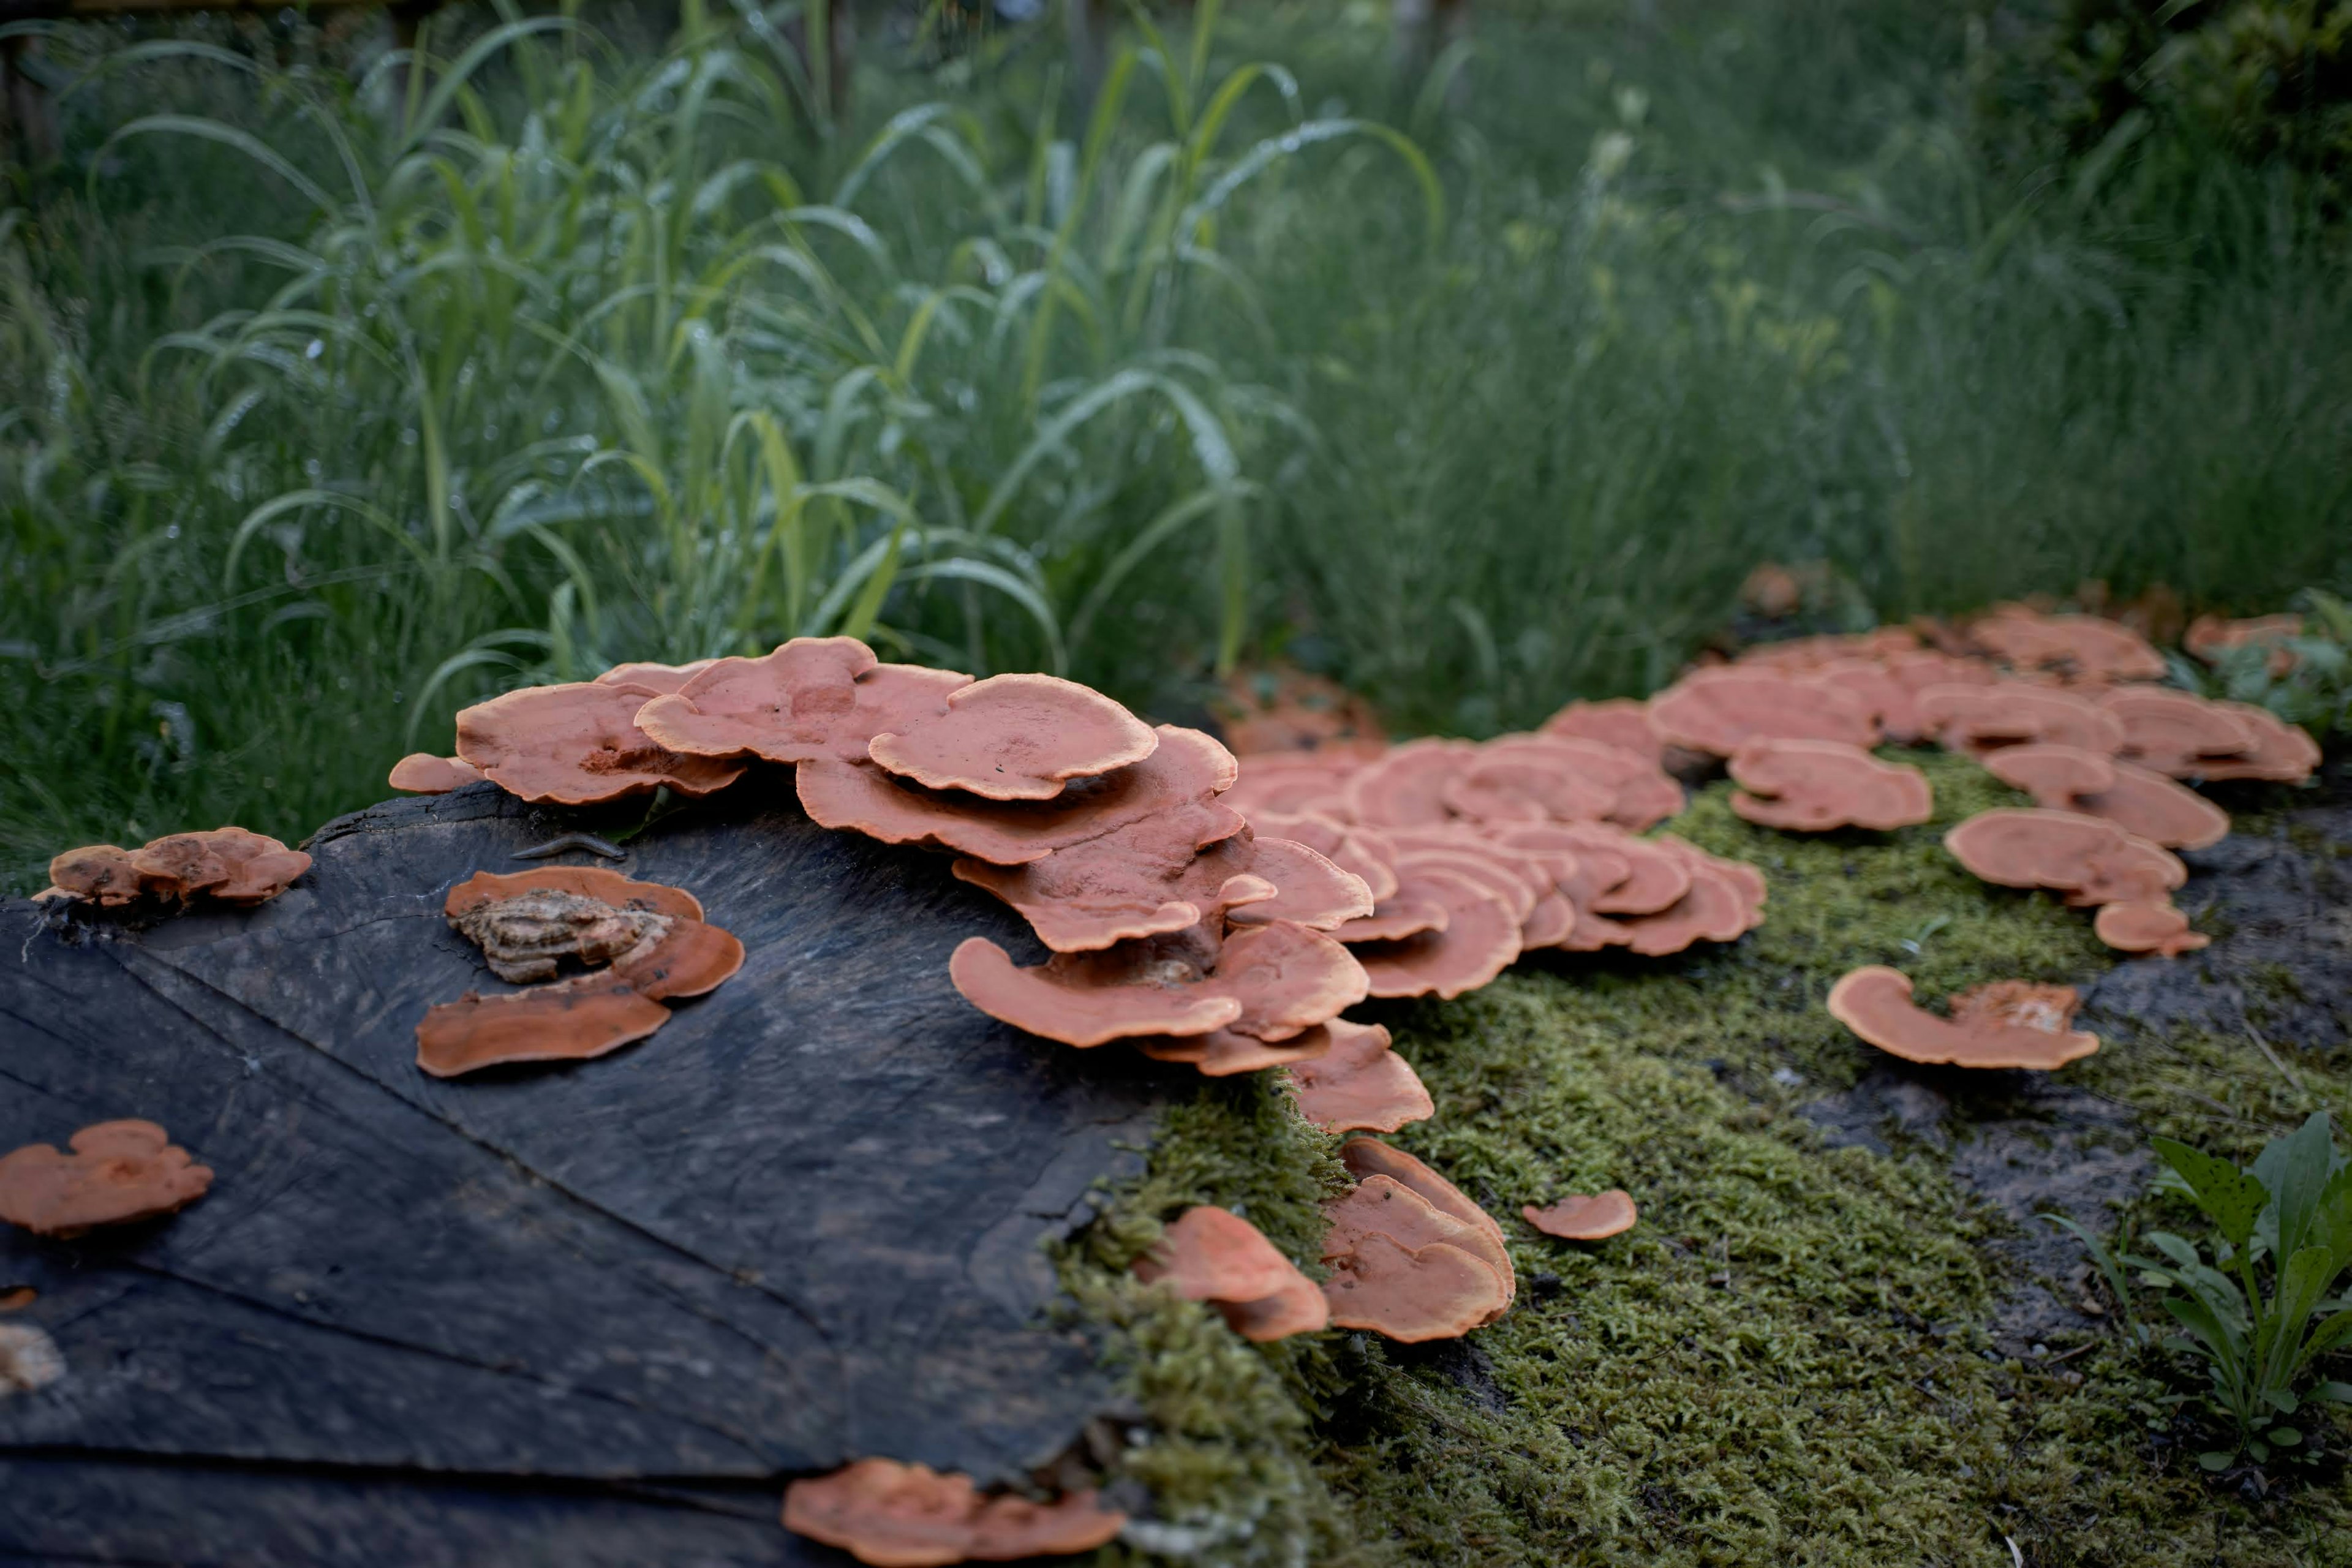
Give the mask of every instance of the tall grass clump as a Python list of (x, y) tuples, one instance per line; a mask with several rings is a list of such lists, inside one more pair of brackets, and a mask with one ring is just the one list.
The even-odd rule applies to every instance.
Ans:
[[(1252, 540), (1271, 473), (1302, 441), (1286, 402), (1211, 351), (1265, 329), (1253, 284), (1218, 249), (1261, 180), (1328, 142), (1380, 145), (1391, 191), (1430, 239), (1444, 210), (1432, 170), (1403, 137), (1361, 121), (1304, 117), (1286, 73), (1264, 64), (1212, 71), (1213, 4), (1187, 48), (1148, 32), (1115, 58), (1088, 118), (1074, 125), (1050, 81), (1009, 131), (951, 101), (916, 102), (858, 138), (835, 137), (774, 20), (755, 10), (717, 20), (691, 8), (667, 53), (635, 66), (574, 16), (512, 16), (419, 49), (394, 113), (199, 42), (140, 44), (93, 69), (244, 74), (264, 113), (145, 113), (103, 127), (86, 184), (0, 226), (17, 411), (1, 465), (9, 655), (28, 695), (10, 719), (0, 826), (18, 881), (59, 844), (229, 818), (292, 832), (380, 793), (383, 770), (404, 748), (446, 746), (455, 706), (512, 682), (583, 678), (623, 658), (691, 658), (836, 632), (869, 637), (895, 656), (968, 667), (1072, 669), (1148, 690), (1160, 671), (1230, 664), (1248, 632)], [(159, 185), (194, 159), (265, 223), (152, 245), (126, 280), (107, 236), (112, 180)], [(129, 328), (89, 321), (88, 300), (126, 281), (145, 314)]]

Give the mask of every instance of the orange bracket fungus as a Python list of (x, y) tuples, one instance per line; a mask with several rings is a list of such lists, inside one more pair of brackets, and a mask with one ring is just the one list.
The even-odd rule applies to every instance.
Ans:
[(1969, 626), (1967, 636), (1975, 646), (2019, 669), (2052, 668), (2088, 681), (2148, 681), (2161, 679), (2168, 672), (2162, 655), (2137, 633), (2120, 623), (2089, 616), (2048, 616), (2019, 605), (1999, 606)]
[(1329, 1048), (1319, 1057), (1287, 1067), (1301, 1115), (1326, 1132), (1370, 1131), (1391, 1132), (1434, 1115), (1434, 1103), (1412, 1066), (1391, 1049), (1390, 1033), (1384, 1026), (1334, 1020), (1325, 1026), (1331, 1036)]
[(1916, 1005), (1911, 981), (1898, 971), (1883, 966), (1868, 966), (1846, 974), (1831, 989), (1827, 1010), (1862, 1040), (1890, 1054), (1918, 1063), (1976, 1068), (2052, 1069), (2092, 1054), (2099, 1048), (2099, 1037), (2085, 1032), (2025, 1026), (1980, 1015), (1959, 1018), (1942, 1018)]
[(1646, 701), (1637, 699), (1613, 699), (1595, 701), (1571, 701), (1546, 720), (1540, 729), (1544, 734), (1594, 741), (1629, 752), (1654, 766), (1662, 766), (1664, 742), (1650, 721)]
[[(486, 996), (474, 992), (429, 1010), (417, 1027), (419, 1068), (446, 1079), (495, 1065), (531, 1061), (590, 1059), (656, 1033), (670, 1017), (663, 1000), (705, 994), (740, 970), (745, 952), (735, 936), (705, 921), (699, 902), (683, 889), (630, 879), (603, 868), (551, 867), (514, 873), (479, 873), (451, 889), (443, 906), (450, 924), (480, 948), (493, 972), (511, 983), (542, 982), (519, 992)], [(585, 966), (586, 972), (557, 979), (566, 963)]]
[(1102, 1507), (1092, 1491), (1073, 1492), (1048, 1505), (1013, 1495), (986, 1496), (963, 1474), (936, 1472), (925, 1466), (869, 1457), (822, 1477), (794, 1480), (786, 1488), (782, 1523), (791, 1531), (845, 1551), (870, 1568), (933, 1568), (970, 1562), (1001, 1562), (1093, 1551), (1115, 1539), (1127, 1521), (1125, 1514)]
[(2069, 813), (2036, 808), (2001, 808), (1977, 814), (1947, 831), (1945, 846), (1966, 868), (1984, 880), (2008, 887), (2049, 889), (2064, 892), (2070, 904), (2084, 906), (2162, 898), (2186, 880), (2186, 868), (2175, 856), (2109, 821)]
[(1637, 1207), (1628, 1193), (1622, 1189), (1612, 1189), (1596, 1195), (1572, 1195), (1542, 1209), (1532, 1205), (1523, 1205), (1522, 1215), (1531, 1226), (1556, 1238), (1583, 1241), (1601, 1240), (1631, 1229), (1637, 1221)]
[(1164, 1231), (1161, 1241), (1134, 1265), (1135, 1277), (1145, 1283), (1165, 1283), (1181, 1299), (1210, 1303), (1243, 1337), (1261, 1343), (1326, 1328), (1329, 1312), (1320, 1287), (1299, 1270), (1251, 1224), (1223, 1207), (1191, 1207)]
[(1360, 1181), (1381, 1174), (1416, 1193), (1437, 1210), (1465, 1223), (1475, 1233), (1471, 1246), (1477, 1256), (1497, 1273), (1505, 1288), (1506, 1304), (1516, 1296), (1516, 1280), (1501, 1226), (1444, 1177), (1417, 1158), (1375, 1138), (1357, 1137), (1341, 1143), (1340, 1161)]
[(1386, 997), (1433, 995), (1448, 1000), (1491, 983), (1521, 952), (1520, 919), (1507, 900), (1484, 881), (1427, 861), (1400, 861), (1400, 891), (1392, 906), (1433, 908), (1439, 913), (1436, 922), (1419, 932), (1384, 940), (1385, 934), (1412, 922), (1394, 915), (1385, 924), (1380, 909), (1369, 920), (1340, 927), (1336, 935), (1355, 946), (1372, 995)]
[(1384, 829), (1440, 826), (1453, 819), (1444, 797), (1448, 786), (1476, 753), (1476, 747), (1464, 741), (1423, 739), (1403, 743), (1349, 774), (1344, 786), (1344, 798), (1349, 819)]
[(803, 808), (821, 826), (856, 831), (887, 844), (931, 844), (999, 866), (1024, 865), (1150, 817), (1196, 805), (1206, 810), (1194, 832), (1195, 844), (1215, 843), (1242, 830), (1244, 818), (1219, 797), (1235, 783), (1237, 762), (1219, 742), (1199, 731), (1161, 725), (1152, 755), (1098, 778), (1070, 784), (1051, 801), (996, 801), (956, 791), (933, 791), (900, 783), (872, 763), (846, 763), (828, 758), (804, 763), (798, 771), (797, 791)]
[(37, 1235), (69, 1239), (99, 1227), (133, 1223), (173, 1214), (204, 1196), (214, 1179), (211, 1168), (194, 1163), (185, 1149), (172, 1144), (164, 1129), (148, 1121), (128, 1120), (96, 1124), (72, 1134), (68, 1154), (47, 1143), (23, 1147), (0, 1159), (0, 1219)]
[(2151, 952), (2168, 959), (2207, 947), (2211, 938), (2190, 929), (2188, 916), (2168, 901), (2153, 900), (2110, 903), (2101, 908), (2095, 921), (2095, 933), (2108, 948), (2129, 952)]
[(1742, 747), (1730, 760), (1729, 773), (1745, 793), (1732, 795), (1731, 810), (1748, 821), (1784, 830), (1815, 832), (1847, 826), (1884, 830), (1927, 822), (1934, 812), (1931, 788), (1924, 773), (1913, 766), (1885, 763), (1861, 749), (1832, 742), (1759, 740)]
[(1370, 1329), (1405, 1342), (1454, 1337), (1500, 1318), (1515, 1296), (1515, 1279), (1500, 1227), (1448, 1182), (1414, 1158), (1374, 1140), (1359, 1138), (1343, 1144), (1340, 1155), (1360, 1184), (1324, 1208), (1330, 1226), (1323, 1251), (1334, 1272), (1324, 1287), (1334, 1326)]
[(405, 755), (393, 766), (387, 783), (394, 790), (413, 795), (441, 795), (482, 780), (483, 773), (458, 757), (440, 757), (425, 752)]
[(1268, 1042), (1224, 1027), (1201, 1036), (1180, 1037), (1133, 1037), (1132, 1042), (1142, 1054), (1157, 1061), (1191, 1065), (1204, 1077), (1220, 1078), (1302, 1063), (1322, 1057), (1331, 1048), (1334, 1028), (1354, 1027), (1335, 1020), (1329, 1024), (1318, 1024), (1279, 1041)]
[(637, 710), (635, 721), (655, 742), (682, 755), (723, 758), (751, 756), (776, 763), (803, 763), (823, 758), (861, 762), (875, 733), (942, 714), (948, 696), (972, 684), (970, 675), (914, 666), (879, 664), (871, 648), (855, 637), (793, 638), (762, 657), (714, 659), (677, 687), (664, 686)]
[(2032, 743), (2063, 744), (2110, 755), (2123, 744), (2126, 732), (2120, 721), (2094, 702), (2074, 693), (2010, 679), (1991, 686), (1951, 682), (1927, 687), (1916, 693), (1916, 705), (1924, 731), (1935, 736), (1945, 748), (1979, 759), (1997, 748)]
[(2230, 818), (2220, 807), (2160, 773), (2070, 746), (2035, 745), (2001, 749), (1982, 759), (1988, 771), (2002, 781), (2032, 795), (2038, 806), (2104, 818), (2150, 842), (2168, 848), (2202, 848), (2218, 842), (2229, 832)]
[(1811, 683), (1767, 667), (1736, 666), (1696, 670), (1649, 700), (1650, 723), (1668, 743), (1726, 758), (1754, 740), (1821, 740), (1868, 749), (1879, 740), (1866, 703), (1852, 693), (1838, 687)]
[(458, 757), (500, 787), (524, 800), (567, 805), (599, 804), (667, 787), (680, 795), (699, 796), (723, 789), (741, 775), (742, 763), (667, 751), (635, 723), (636, 711), (660, 694), (646, 687), (582, 682), (520, 689), (460, 711), (457, 722)]
[(674, 692), (717, 660), (704, 658), (679, 666), (648, 661), (625, 662), (609, 668), (593, 679), (599, 683), (644, 687), (663, 693)]
[(1070, 780), (1098, 775), (1148, 758), (1159, 744), (1156, 732), (1111, 699), (1076, 682), (1041, 674), (1008, 674), (983, 679), (949, 693), (941, 715), (874, 735), (867, 750), (872, 761), (891, 773), (931, 789), (955, 789), (992, 800), (1040, 800), (1054, 797)]

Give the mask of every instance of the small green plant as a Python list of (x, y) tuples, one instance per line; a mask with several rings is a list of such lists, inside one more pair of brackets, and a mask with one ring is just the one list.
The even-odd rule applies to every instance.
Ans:
[(2171, 1232), (2149, 1231), (2144, 1239), (2160, 1257), (2116, 1252), (2063, 1216), (2042, 1215), (2082, 1239), (2121, 1306), (2126, 1332), (2137, 1343), (2151, 1342), (2155, 1331), (2132, 1310), (2131, 1271), (2146, 1285), (2168, 1289), (2160, 1307), (2187, 1332), (2163, 1339), (2165, 1348), (2202, 1356), (2212, 1381), (2209, 1404), (2232, 1425), (2232, 1446), (2199, 1455), (2208, 1470), (2226, 1469), (2242, 1453), (2259, 1463), (2305, 1444), (2303, 1430), (2285, 1422), (2306, 1403), (2352, 1404), (2352, 1384), (2323, 1381), (2298, 1395), (2294, 1388), (2321, 1357), (2352, 1341), (2352, 1299), (2326, 1295), (2352, 1261), (2352, 1162), (2336, 1150), (2326, 1114), (2315, 1112), (2295, 1132), (2273, 1140), (2249, 1169), (2162, 1137), (2153, 1145), (2169, 1167), (2158, 1189), (2188, 1197), (2215, 1226), (2210, 1265), (2197, 1243)]

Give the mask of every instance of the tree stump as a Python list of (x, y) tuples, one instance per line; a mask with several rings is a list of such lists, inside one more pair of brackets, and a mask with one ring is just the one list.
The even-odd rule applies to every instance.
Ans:
[(415, 1024), (432, 1004), (501, 987), (441, 913), (449, 886), (570, 826), (488, 786), (372, 808), (320, 831), (310, 874), (261, 909), (198, 910), (140, 925), (7, 905), (16, 961), (0, 963), (0, 1152), (131, 1116), (157, 1121), (217, 1174), (207, 1197), (170, 1219), (54, 1242), (0, 1226), (0, 1296), (37, 1294), (0, 1319), (53, 1338), (66, 1372), (45, 1388), (0, 1394), (0, 1559), (76, 1563), (712, 1564), (846, 1562), (778, 1525), (782, 1479), (880, 1454), (1001, 1482), (1052, 1460), (1117, 1402), (1087, 1335), (1049, 1320), (1056, 1285), (1041, 1245), (1089, 1218), (1094, 1184), (1137, 1170), (1154, 1110), (1186, 1077), (1121, 1052), (1076, 1052), (1034, 1042), (972, 1010), (948, 984), (948, 954), (962, 937), (986, 934), (1034, 962), (1043, 952), (1012, 912), (949, 876), (945, 859), (814, 827), (772, 772), (650, 828), (618, 869), (688, 889), (749, 950), (744, 971), (647, 1039), (603, 1058), (434, 1079), (415, 1067)]

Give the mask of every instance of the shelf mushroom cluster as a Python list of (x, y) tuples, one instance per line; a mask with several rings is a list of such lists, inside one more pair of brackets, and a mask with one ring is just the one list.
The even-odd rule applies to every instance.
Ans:
[(102, 844), (67, 850), (53, 858), (49, 868), (51, 885), (34, 896), (39, 901), (69, 900), (112, 908), (142, 903), (189, 905), (204, 900), (229, 907), (252, 908), (279, 895), (311, 867), (312, 858), (271, 837), (232, 826), (206, 831), (175, 834), (154, 839), (134, 851)]

